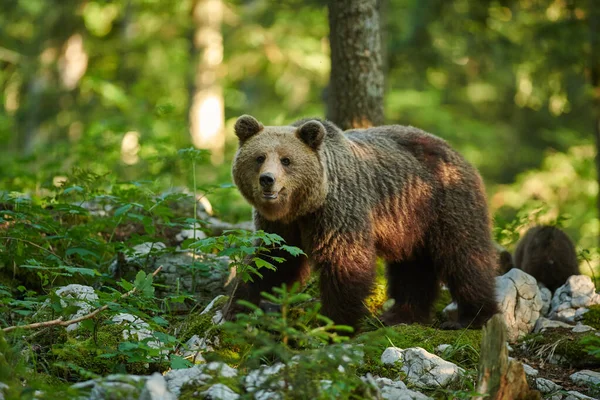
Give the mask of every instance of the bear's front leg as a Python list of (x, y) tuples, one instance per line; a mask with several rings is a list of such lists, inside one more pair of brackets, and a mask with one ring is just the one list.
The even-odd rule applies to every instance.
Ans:
[[(234, 290), (231, 295), (229, 306), (224, 313), (226, 320), (234, 320), (236, 313), (247, 312), (248, 308), (237, 304), (237, 300), (245, 300), (254, 304), (258, 305), (261, 299), (261, 292), (270, 292), (273, 287), (278, 287), (285, 283), (289, 287), (296, 282), (303, 284), (307, 281), (310, 275), (310, 268), (307, 256), (303, 255), (295, 256), (286, 251), (273, 247), (268, 253), (257, 256), (277, 267), (275, 271), (265, 268), (259, 270), (262, 277), (254, 275), (252, 281), (244, 282), (238, 277), (234, 283)], [(255, 212), (255, 223), (256, 229), (271, 233), (275, 233), (281, 236), (289, 246), (301, 246), (300, 234), (298, 226), (267, 221)], [(248, 257), (248, 263), (256, 268), (255, 263), (251, 260), (256, 256)], [(281, 258), (286, 261), (280, 263), (274, 262), (273, 258)]]
[(316, 269), (320, 271), (320, 284), (322, 307), (322, 314), (330, 318), (338, 325), (348, 325), (356, 329), (362, 317), (368, 313), (364, 300), (372, 293), (376, 273), (375, 268), (376, 256), (374, 247), (370, 240), (350, 237), (340, 237), (329, 241), (313, 251), (313, 257)]
[[(278, 268), (274, 271), (266, 268), (259, 269), (259, 271), (263, 277), (253, 276), (253, 281), (243, 282), (238, 277), (237, 286), (232, 294), (229, 308), (225, 311), (225, 318), (229, 320), (233, 319), (237, 313), (248, 311), (248, 308), (237, 304), (237, 300), (245, 300), (258, 305), (261, 299), (261, 292), (270, 292), (273, 287), (278, 287), (285, 283), (289, 289), (296, 282), (305, 283), (309, 277), (310, 273), (310, 269), (306, 255), (302, 255), (295, 257), (285, 251), (273, 249), (267, 254), (258, 257), (272, 264)], [(270, 257), (278, 257), (286, 259), (283, 263), (276, 263)], [(256, 265), (252, 262), (254, 269)]]

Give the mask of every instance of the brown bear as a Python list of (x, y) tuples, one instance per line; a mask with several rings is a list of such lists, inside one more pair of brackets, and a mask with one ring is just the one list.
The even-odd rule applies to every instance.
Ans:
[(516, 267), (531, 275), (553, 292), (559, 287), (566, 283), (567, 279), (572, 275), (580, 275), (575, 246), (569, 237), (560, 229), (554, 226), (539, 225), (529, 229), (519, 242), (516, 249), (514, 259)]
[[(286, 258), (276, 271), (261, 269), (264, 278), (240, 285), (233, 298), (259, 303), (261, 291), (267, 291), (275, 286), (306, 280), (310, 273), (309, 264), (320, 274), (322, 313), (338, 323), (355, 326), (367, 311), (364, 302), (374, 287), (376, 257), (381, 255), (387, 262), (388, 295), (396, 302), (382, 317), (388, 325), (427, 321), (442, 281), (447, 284), (458, 307), (459, 320), (446, 323), (445, 328), (478, 327), (497, 312), (494, 277), (496, 272), (497, 256), (492, 242), (490, 224), (482, 180), (478, 172), (442, 139), (415, 128), (395, 125), (343, 131), (327, 120), (304, 119), (287, 126), (264, 126), (253, 117), (244, 115), (234, 124), (239, 146), (232, 165), (233, 180), (245, 198), (254, 208), (255, 229), (278, 234), (290, 245), (303, 249), (307, 256), (293, 257), (281, 250), (268, 255)], [(226, 314), (233, 317), (231, 309)]]

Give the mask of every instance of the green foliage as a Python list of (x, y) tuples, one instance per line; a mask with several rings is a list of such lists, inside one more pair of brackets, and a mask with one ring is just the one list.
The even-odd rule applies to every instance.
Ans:
[(207, 253), (217, 250), (219, 256), (228, 256), (232, 261), (230, 265), (236, 268), (236, 275), (245, 282), (254, 281), (254, 276), (263, 277), (259, 269), (266, 268), (270, 270), (275, 270), (276, 266), (272, 263), (280, 263), (286, 260), (283, 258), (269, 255), (271, 249), (276, 248), (284, 250), (293, 256), (297, 257), (305, 253), (299, 248), (285, 245), (283, 238), (276, 234), (265, 232), (261, 230), (253, 232), (242, 230), (228, 230), (218, 237), (211, 237), (197, 241), (189, 245), (189, 247)]
[(455, 331), (441, 330), (416, 324), (382, 328), (376, 331), (364, 333), (356, 338), (356, 342), (364, 344), (366, 371), (373, 366), (380, 366), (380, 356), (387, 347), (398, 347), (403, 349), (413, 347), (421, 347), (429, 352), (434, 353), (436, 347), (442, 344), (450, 344), (451, 348), (443, 358), (456, 364), (466, 369), (474, 369), (478, 362), (481, 337), (481, 330), (465, 330)]
[(286, 398), (296, 399), (361, 398), (360, 394), (372, 390), (354, 374), (363, 352), (360, 346), (342, 343), (349, 339), (342, 334), (353, 331), (350, 327), (338, 326), (319, 313), (320, 303), (309, 303), (310, 296), (299, 292), (296, 284), (289, 292), (286, 287), (274, 288), (274, 294), (263, 293), (265, 299), (279, 306), (280, 311), (266, 312), (251, 303), (244, 303), (252, 312), (248, 314), (238, 314), (236, 321), (227, 323), (224, 328), (230, 336), (231, 343), (244, 346), (250, 345), (239, 366), (241, 370), (253, 370), (266, 367), (264, 363), (278, 369), (277, 373), (269, 376), (254, 390), (272, 390), (278, 388), (283, 388)]

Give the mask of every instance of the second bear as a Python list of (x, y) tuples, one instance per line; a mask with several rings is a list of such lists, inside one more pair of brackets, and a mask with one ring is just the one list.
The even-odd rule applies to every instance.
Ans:
[(542, 283), (549, 289), (554, 292), (557, 288), (563, 285), (571, 275), (579, 275), (579, 269), (575, 246), (569, 237), (561, 230), (554, 226), (547, 226), (541, 225), (530, 228), (519, 242), (516, 249), (514, 259), (515, 267), (520, 269), (536, 278), (537, 281)]

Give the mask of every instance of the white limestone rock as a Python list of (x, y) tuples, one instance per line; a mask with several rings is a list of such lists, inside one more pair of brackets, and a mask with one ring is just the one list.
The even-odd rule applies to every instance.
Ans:
[[(75, 284), (71, 284), (66, 286), (61, 287), (56, 290), (56, 294), (61, 298), (61, 306), (65, 308), (72, 305), (76, 306), (78, 309), (75, 314), (70, 315), (68, 318), (73, 319), (81, 317), (88, 314), (93, 311), (96, 307), (93, 303), (98, 301), (99, 299), (94, 289), (90, 286)], [(70, 331), (76, 330), (79, 327), (80, 323), (75, 323), (67, 326), (65, 330)]]
[(393, 365), (397, 362), (403, 362), (403, 354), (402, 354), (404, 350), (396, 347), (389, 347), (385, 349), (381, 356), (381, 360), (382, 364), (387, 365)]
[(590, 277), (585, 275), (574, 275), (568, 278), (565, 284), (557, 289), (552, 298), (550, 314), (550, 318), (564, 320), (574, 322), (580, 319), (583, 314), (587, 311), (587, 307), (593, 305), (600, 304), (600, 295), (595, 291), (595, 287)]
[(544, 332), (549, 329), (558, 328), (565, 328), (570, 329), (575, 328), (571, 325), (561, 321), (551, 320), (547, 318), (541, 317), (536, 323), (534, 330), (535, 333), (539, 333)]
[(496, 278), (497, 298), (500, 310), (507, 328), (507, 334), (509, 342), (515, 342), (520, 338), (531, 332), (536, 322), (540, 316), (543, 305), (543, 301), (542, 294), (537, 284), (535, 278), (519, 269), (513, 268), (509, 272), (502, 276)]
[(401, 371), (405, 373), (407, 381), (416, 386), (422, 388), (443, 388), (459, 379), (464, 372), (463, 369), (421, 348), (417, 347), (404, 350), (403, 354), (404, 362)]
[(211, 400), (237, 400), (240, 396), (229, 387), (221, 383), (217, 383), (208, 388), (207, 390), (201, 393), (204, 399)]
[(582, 370), (570, 375), (570, 379), (577, 384), (590, 387), (597, 387), (597, 385), (600, 385), (600, 372), (593, 371), (589, 370)]
[(543, 378), (536, 378), (535, 383), (536, 383), (536, 387), (538, 391), (543, 394), (548, 394), (556, 392), (562, 389), (562, 386), (559, 385), (555, 383), (550, 380)]
[(162, 374), (155, 372), (149, 377), (147, 379), (140, 395), (139, 400), (175, 400), (178, 398), (176, 396), (168, 391), (166, 380)]

